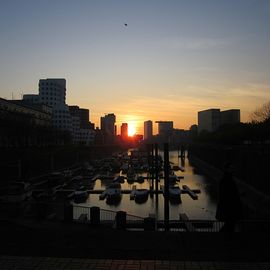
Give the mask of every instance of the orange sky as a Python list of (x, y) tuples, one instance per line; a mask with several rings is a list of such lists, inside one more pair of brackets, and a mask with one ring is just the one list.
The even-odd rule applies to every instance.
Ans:
[(46, 1), (29, 0), (25, 1), (14, 0), (1, 3), (0, 15), (1, 59), (0, 72), (1, 76), (0, 89), (0, 98), (21, 98), (21, 94), (38, 93), (38, 80), (44, 78), (65, 78), (67, 82), (67, 104), (90, 109), (90, 120), (99, 126), (100, 117), (107, 113), (115, 113), (119, 131), (121, 123), (133, 121), (137, 126), (137, 132), (143, 134), (142, 123), (146, 120), (158, 120), (173, 121), (175, 128), (187, 129), (193, 124), (197, 124), (197, 112), (208, 108), (233, 109), (241, 109), (241, 121), (248, 121), (250, 112), (270, 99), (270, 1), (239, 0), (235, 1), (222, 0), (218, 1), (206, 0), (200, 1), (190, 0), (186, 1), (164, 0), (147, 1), (143, 0), (83, 1), (50, 0)]

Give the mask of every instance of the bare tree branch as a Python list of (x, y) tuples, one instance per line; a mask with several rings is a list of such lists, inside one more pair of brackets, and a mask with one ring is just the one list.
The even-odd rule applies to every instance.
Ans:
[(251, 113), (250, 118), (251, 118), (251, 122), (256, 123), (261, 123), (266, 121), (270, 119), (270, 101), (268, 101), (268, 102), (264, 104), (260, 107), (255, 110), (255, 111)]

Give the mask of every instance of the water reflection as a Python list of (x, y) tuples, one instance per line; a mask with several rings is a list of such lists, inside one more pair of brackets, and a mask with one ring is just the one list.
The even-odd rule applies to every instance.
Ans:
[[(195, 172), (188, 159), (178, 158), (178, 151), (171, 151), (169, 156), (170, 160), (173, 164), (184, 168), (184, 171), (178, 171), (174, 173), (178, 176), (185, 176), (177, 183), (182, 189), (182, 185), (186, 185), (193, 189), (200, 189), (201, 193), (198, 196), (198, 200), (194, 200), (187, 194), (181, 194), (181, 199), (182, 203), (170, 202), (170, 219), (179, 219), (179, 213), (186, 213), (191, 219), (215, 219), (216, 199), (216, 185), (214, 181), (212, 181), (204, 176)], [(83, 205), (94, 206), (98, 206), (104, 209), (116, 211), (122, 210), (134, 215), (145, 217), (150, 214), (156, 214), (159, 219), (163, 219), (164, 213), (164, 198), (162, 194), (149, 194), (147, 201), (141, 201), (138, 203), (134, 200), (130, 200), (130, 194), (122, 194), (121, 200), (116, 204), (108, 205), (105, 200), (99, 200), (99, 194), (91, 194), (87, 200)], [(135, 184), (137, 189), (150, 189), (151, 183), (151, 179), (147, 179), (143, 183), (135, 181), (129, 184), (126, 179), (121, 185), (121, 190), (131, 190)], [(97, 179), (94, 188), (95, 190), (102, 189), (106, 189), (111, 182), (111, 180), (105, 180)], [(158, 184), (159, 188), (164, 184), (164, 180), (161, 178)], [(147, 176), (147, 174), (142, 174), (142, 176)]]

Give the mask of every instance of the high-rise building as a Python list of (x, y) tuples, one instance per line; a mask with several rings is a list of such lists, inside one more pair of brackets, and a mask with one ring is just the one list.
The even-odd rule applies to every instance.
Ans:
[(52, 118), (53, 122), (53, 126), (61, 130), (72, 131), (72, 126), (70, 113), (68, 107), (66, 103), (66, 79), (39, 79), (39, 101), (50, 106), (53, 108), (53, 116)]
[(51, 78), (49, 79), (39, 79), (39, 95), (29, 94), (23, 96), (23, 101), (29, 103), (37, 104), (37, 103), (49, 105), (52, 110), (52, 123), (53, 127), (63, 131), (68, 131), (72, 136), (73, 143), (86, 144), (91, 144), (94, 140), (95, 133), (93, 124), (89, 122), (89, 109), (82, 109), (77, 106), (68, 106), (66, 103), (66, 79)]
[(37, 94), (24, 94), (23, 97), (23, 101), (28, 102), (34, 104), (42, 103), (40, 101), (39, 95)]
[(210, 132), (212, 132), (216, 130), (221, 126), (219, 125), (228, 124), (239, 123), (240, 121), (240, 110), (238, 109), (232, 109), (224, 111), (220, 111), (220, 109), (209, 109), (202, 111), (198, 112), (198, 133), (199, 133), (204, 130)]
[(107, 114), (103, 117), (101, 117), (101, 130), (108, 134), (109, 135), (110, 135), (114, 136), (115, 134), (115, 126), (116, 118), (114, 114), (112, 113), (108, 114)]
[(128, 137), (128, 123), (122, 123), (121, 128), (121, 136), (124, 140), (125, 139)]
[(220, 109), (209, 109), (202, 111), (198, 112), (198, 131), (199, 133), (204, 130), (210, 132), (212, 132), (216, 130), (220, 125)]
[(107, 114), (103, 117), (101, 117), (101, 131), (104, 137), (105, 144), (106, 143), (113, 143), (115, 135), (116, 135), (116, 129), (115, 125), (116, 119), (115, 115), (112, 113), (108, 114)]
[(93, 125), (90, 123), (89, 118), (89, 110), (87, 109), (79, 108), (79, 106), (69, 106), (70, 115), (79, 117), (80, 121), (80, 128), (89, 128), (93, 129)]
[(240, 123), (240, 110), (238, 109), (231, 109), (229, 110), (221, 111), (220, 115), (221, 117), (221, 125), (226, 124)]
[(95, 132), (90, 122), (89, 121), (89, 110), (87, 109), (82, 109), (78, 107), (80, 106), (69, 106), (69, 110), (71, 115), (72, 125), (73, 143), (76, 144), (90, 145), (90, 144), (94, 143)]
[(173, 131), (173, 121), (156, 121), (157, 124), (158, 122), (158, 135), (164, 136), (168, 137), (166, 136), (171, 136)]
[(147, 120), (149, 121), (145, 121), (144, 124), (144, 140), (146, 140), (152, 137), (153, 135), (153, 124), (151, 120)]

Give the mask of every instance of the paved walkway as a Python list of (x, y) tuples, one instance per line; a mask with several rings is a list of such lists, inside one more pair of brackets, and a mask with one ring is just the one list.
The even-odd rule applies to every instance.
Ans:
[(26, 270), (47, 269), (70, 269), (125, 270), (137, 270), (196, 269), (201, 270), (206, 269), (215, 270), (270, 269), (270, 233), (237, 233), (233, 234), (211, 233), (185, 233), (163, 232), (134, 232), (109, 229), (92, 228), (84, 224), (67, 224), (63, 223), (58, 226), (53, 223), (39, 221), (37, 224), (2, 222), (0, 229), (0, 270), (15, 270), (19, 269)]
[(248, 263), (244, 262), (216, 262), (206, 261), (202, 262), (182, 261), (175, 261), (143, 260), (105, 260), (83, 259), (42, 257), (30, 257), (8, 256), (0, 256), (0, 269), (3, 270), (52, 270), (56, 269), (75, 270), (84, 270), (88, 269), (97, 270), (168, 270), (202, 270), (206, 269), (213, 270), (264, 270), (270, 270), (270, 263), (256, 263), (252, 262)]

